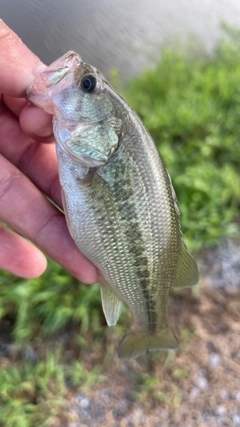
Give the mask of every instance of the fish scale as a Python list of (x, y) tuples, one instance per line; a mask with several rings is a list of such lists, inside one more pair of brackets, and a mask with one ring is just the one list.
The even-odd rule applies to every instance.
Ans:
[(108, 325), (116, 324), (120, 314), (123, 300), (131, 311), (133, 321), (131, 328), (120, 343), (118, 354), (123, 358), (132, 357), (150, 351), (162, 349), (177, 348), (178, 343), (167, 317), (167, 307), (170, 288), (178, 288), (195, 285), (198, 280), (198, 271), (196, 263), (183, 242), (176, 196), (169, 175), (149, 134), (136, 114), (131, 108), (113, 89), (97, 69), (83, 62), (78, 54), (69, 52), (49, 66), (30, 86), (27, 91), (27, 100), (53, 114), (53, 124), (56, 141), (60, 184), (62, 188), (64, 209), (70, 233), (78, 247), (99, 269), (101, 285), (100, 285), (103, 309)]

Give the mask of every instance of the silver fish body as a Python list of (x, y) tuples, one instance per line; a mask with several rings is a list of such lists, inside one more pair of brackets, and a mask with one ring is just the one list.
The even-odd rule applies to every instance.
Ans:
[(175, 193), (168, 173), (151, 138), (137, 115), (130, 107), (113, 89), (97, 69), (83, 62), (78, 54), (69, 52), (51, 65), (39, 76), (27, 90), (27, 100), (54, 115), (53, 123), (56, 140), (60, 182), (62, 189), (64, 209), (70, 232), (79, 249), (98, 267), (100, 274), (102, 303), (104, 312), (109, 325), (115, 324), (119, 318), (122, 301), (126, 303), (132, 314), (133, 322), (131, 329), (124, 337), (119, 348), (119, 356), (123, 358), (134, 356), (151, 350), (177, 348), (177, 340), (167, 318), (167, 307), (170, 288), (192, 286), (198, 282), (198, 272), (196, 264), (183, 242)]

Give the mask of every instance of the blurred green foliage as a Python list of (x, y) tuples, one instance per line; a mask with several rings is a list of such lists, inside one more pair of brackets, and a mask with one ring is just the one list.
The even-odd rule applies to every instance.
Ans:
[[(13, 427), (16, 425), (21, 427), (44, 426), (50, 425), (56, 415), (59, 415), (60, 408), (66, 406), (64, 399), (64, 371), (63, 367), (59, 362), (59, 356), (55, 354), (48, 354), (45, 360), (35, 365), (25, 360), (22, 364), (7, 365), (0, 368), (0, 427)], [(43, 423), (48, 419), (48, 423)]]
[(79, 325), (79, 333), (85, 337), (91, 323), (91, 333), (101, 333), (102, 329), (101, 323), (99, 289), (98, 285), (92, 286), (81, 285), (78, 280), (74, 278), (60, 266), (49, 259), (48, 269), (42, 276), (36, 279), (28, 280), (18, 278), (11, 275), (6, 272), (1, 272), (0, 301), (0, 318), (8, 316), (15, 316), (16, 319), (13, 325), (13, 336), (18, 344), (25, 342), (37, 334), (43, 336), (47, 336), (70, 322)]
[[(189, 247), (196, 250), (217, 243), (220, 237), (238, 234), (240, 198), (240, 37), (228, 29), (231, 40), (222, 42), (212, 57), (194, 54), (194, 58), (186, 51), (176, 51), (166, 48), (156, 69), (146, 71), (139, 77), (129, 82), (124, 96), (141, 117), (156, 143), (173, 180), (181, 211), (181, 221), (185, 239)], [(0, 365), (0, 426), (50, 426), (66, 404), (64, 397), (69, 386), (76, 388), (91, 385), (102, 378), (98, 369), (94, 370), (84, 363), (81, 351), (91, 347), (91, 353), (105, 351), (103, 343), (107, 335), (101, 308), (98, 286), (84, 286), (53, 262), (49, 260), (49, 266), (45, 274), (35, 280), (23, 280), (2, 271), (0, 275), (0, 323), (6, 320), (11, 323), (12, 338), (22, 349), (37, 337), (46, 337), (60, 330), (63, 336), (70, 326), (77, 330), (74, 340), (79, 351), (68, 367), (63, 363), (57, 350), (52, 353), (45, 353), (36, 361), (21, 360), (4, 366)], [(154, 392), (154, 398), (161, 402), (167, 400), (153, 378), (146, 374), (140, 381), (139, 393)], [(112, 342), (102, 362), (105, 369), (114, 354)], [(177, 370), (172, 375), (176, 382), (187, 375), (187, 371)], [(115, 335), (121, 332), (121, 324), (129, 319), (124, 310), (120, 324), (115, 329)], [(176, 386), (173, 392), (174, 401), (177, 406), (181, 397)], [(113, 77), (117, 83), (116, 71)], [(80, 361), (75, 360), (81, 355)]]
[[(5, 361), (0, 368), (0, 427), (35, 427), (40, 426), (44, 427), (56, 425), (56, 419), (61, 419), (61, 425), (68, 425), (67, 421), (71, 421), (71, 416), (69, 412), (69, 402), (68, 389), (72, 389), (82, 387), (85, 391), (92, 387), (95, 382), (103, 382), (105, 378), (101, 374), (98, 368), (93, 368), (90, 373), (80, 362), (76, 361), (70, 366), (62, 363), (60, 353), (64, 351), (60, 347), (56, 350), (47, 352), (44, 358), (36, 363), (30, 360), (19, 360), (13, 364)], [(68, 381), (68, 387), (65, 385)]]
[[(200, 249), (209, 245), (216, 244), (221, 236), (239, 235), (239, 229), (240, 187), (240, 49), (239, 42), (240, 38), (234, 37), (234, 40), (221, 42), (212, 58), (194, 55), (194, 61), (187, 50), (177, 51), (166, 48), (163, 53), (161, 60), (155, 69), (146, 71), (138, 78), (131, 81), (126, 92), (126, 97), (130, 105), (134, 108), (141, 118), (152, 136), (158, 148), (171, 176), (180, 206), (182, 227), (187, 245), (192, 249)], [(236, 35), (234, 31), (228, 30), (230, 34)]]

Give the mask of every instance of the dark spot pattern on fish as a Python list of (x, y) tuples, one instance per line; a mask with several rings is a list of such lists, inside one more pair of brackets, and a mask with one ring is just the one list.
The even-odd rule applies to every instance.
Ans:
[[(131, 183), (130, 177), (127, 176), (127, 172), (124, 162), (118, 158), (115, 167), (112, 172), (114, 173), (113, 178), (113, 184), (114, 194), (116, 199), (119, 212), (119, 219), (124, 225), (123, 232), (126, 237), (128, 248), (127, 247), (128, 253), (134, 258), (132, 263), (135, 273), (136, 279), (140, 285), (144, 297), (148, 319), (149, 330), (153, 333), (156, 329), (157, 323), (156, 300), (151, 298), (150, 285), (151, 278), (149, 268), (149, 264), (148, 259), (145, 253), (145, 244), (141, 229), (138, 223), (138, 219), (136, 215), (136, 207), (134, 201), (134, 192)], [(127, 177), (123, 178), (125, 174)]]

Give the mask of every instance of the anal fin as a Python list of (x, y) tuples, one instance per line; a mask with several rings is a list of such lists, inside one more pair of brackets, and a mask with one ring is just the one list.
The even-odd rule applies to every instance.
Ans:
[(114, 292), (108, 286), (104, 284), (100, 284), (101, 297), (103, 310), (108, 326), (111, 326), (116, 324), (119, 318), (121, 311), (122, 306), (122, 302)]

